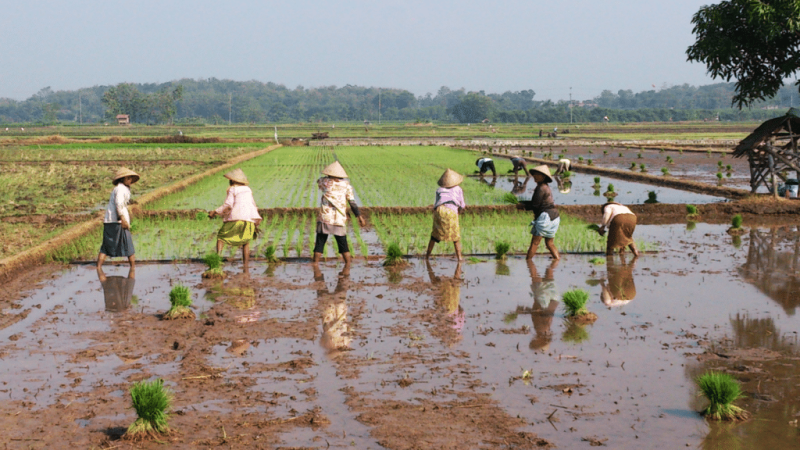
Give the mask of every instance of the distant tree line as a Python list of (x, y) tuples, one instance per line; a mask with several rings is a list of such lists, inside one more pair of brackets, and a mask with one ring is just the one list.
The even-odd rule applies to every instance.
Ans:
[(581, 102), (536, 101), (533, 89), (497, 94), (442, 87), (436, 92), (417, 97), (407, 90), (370, 88), (357, 86), (305, 88), (301, 86), (292, 89), (280, 84), (251, 81), (243, 82), (211, 78), (200, 80), (186, 79), (160, 84), (121, 83), (115, 86), (98, 86), (71, 91), (54, 91), (47, 86), (26, 100), (0, 99), (0, 123), (99, 123), (113, 121), (116, 114), (128, 114), (133, 122), (142, 124), (183, 123), (211, 124), (236, 123), (269, 123), (362, 121), (447, 122), (476, 123), (485, 120), (508, 123), (538, 123), (569, 122), (571, 109), (573, 122), (603, 122), (606, 116), (612, 122), (711, 120), (744, 120), (769, 118), (781, 113), (764, 107), (783, 109), (800, 104), (798, 93), (790, 87), (781, 88), (775, 96), (740, 110), (731, 108), (735, 83), (721, 83), (697, 87), (684, 85), (634, 93), (630, 90), (604, 91), (597, 97)]

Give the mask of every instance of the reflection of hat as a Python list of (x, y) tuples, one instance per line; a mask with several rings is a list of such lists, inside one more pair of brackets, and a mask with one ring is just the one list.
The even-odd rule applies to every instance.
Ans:
[(549, 167), (546, 165), (539, 165), (529, 170), (530, 174), (534, 176), (534, 173), (538, 173), (542, 175), (546, 178), (546, 182), (548, 183), (552, 181), (552, 177), (551, 176)]
[(231, 171), (224, 175), (224, 177), (230, 180), (244, 185), (248, 185), (249, 183), (246, 176), (240, 167)]
[(347, 174), (341, 164), (337, 160), (323, 169), (321, 173), (332, 177), (341, 178), (348, 178)]
[(117, 170), (112, 179), (112, 182), (115, 183), (120, 179), (129, 176), (131, 176), (135, 178), (133, 182), (137, 182), (140, 178), (140, 175), (129, 169), (123, 167)]
[(565, 194), (570, 192), (571, 188), (571, 183), (565, 183), (559, 188), (559, 192)]
[(463, 180), (463, 176), (452, 170), (448, 168), (443, 174), (438, 181), (439, 186), (447, 188), (451, 188), (459, 185)]

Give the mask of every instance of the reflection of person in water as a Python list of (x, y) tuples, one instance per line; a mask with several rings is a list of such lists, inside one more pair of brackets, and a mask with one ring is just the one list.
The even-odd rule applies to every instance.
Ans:
[(461, 265), (460, 260), (457, 264), (452, 278), (446, 277), (440, 277), (435, 274), (429, 261), (426, 261), (428, 273), (432, 284), (440, 289), (440, 293), (436, 298), (436, 302), (439, 309), (444, 311), (446, 315), (446, 319), (450, 326), (456, 333), (455, 338), (461, 339), (466, 317), (463, 309), (460, 305)]
[(481, 176), (480, 181), (484, 183), (488, 186), (492, 188), (496, 186), (498, 180), (497, 176), (493, 176), (490, 181), (489, 179), (482, 177)]
[(554, 176), (555, 179), (557, 183), (558, 189), (560, 193), (565, 194), (569, 193), (571, 189), (572, 183), (569, 179), (565, 179), (561, 177), (558, 176)]
[(602, 291), (601, 294), (601, 299), (606, 306), (612, 307), (625, 305), (635, 298), (636, 294), (636, 289), (632, 271), (636, 261), (635, 257), (628, 265), (623, 254), (619, 254), (620, 260), (618, 264), (614, 259), (614, 255), (608, 255), (607, 260), (607, 279), (601, 282)]
[(347, 301), (347, 293), (349, 286), (350, 266), (346, 264), (339, 274), (334, 292), (330, 294), (325, 283), (324, 277), (318, 265), (313, 265), (314, 278), (320, 285), (317, 291), (317, 297), (322, 313), (322, 334), (320, 342), (330, 356), (336, 356), (340, 351), (349, 349), (351, 341), (347, 319), (348, 308)]
[(530, 175), (526, 173), (526, 176), (523, 182), (520, 182), (518, 176), (515, 174), (511, 191), (513, 194), (518, 195), (525, 193), (527, 189), (527, 185), (530, 179)]
[(101, 284), (103, 291), (106, 311), (113, 312), (119, 312), (125, 310), (130, 306), (135, 282), (135, 267), (131, 266), (127, 277), (119, 276), (106, 276), (101, 266), (98, 264), (97, 269), (98, 278)]
[(558, 297), (559, 296), (553, 273), (558, 264), (558, 260), (553, 260), (546, 270), (544, 278), (539, 275), (535, 266), (532, 260), (527, 260), (531, 281), (531, 288), (534, 299), (531, 315), (536, 336), (530, 341), (529, 349), (547, 351), (552, 340), (552, 334), (551, 327), (554, 316), (559, 304)]

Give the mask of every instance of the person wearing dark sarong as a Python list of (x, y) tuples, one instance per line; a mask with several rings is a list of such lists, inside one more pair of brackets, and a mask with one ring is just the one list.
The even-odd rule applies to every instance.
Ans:
[(609, 255), (619, 248), (622, 253), (627, 246), (635, 256), (639, 257), (639, 252), (633, 239), (633, 233), (635, 229), (637, 220), (636, 215), (628, 208), (616, 202), (610, 202), (602, 205), (601, 210), (603, 214), (603, 219), (600, 225), (599, 232), (602, 236), (608, 230), (606, 254)]
[(120, 168), (113, 177), (112, 182), (115, 186), (111, 193), (104, 216), (103, 241), (98, 255), (97, 266), (101, 267), (107, 257), (127, 257), (131, 267), (135, 267), (135, 252), (132, 235), (130, 229), (130, 214), (127, 207), (130, 201), (130, 186), (141, 178), (138, 174), (126, 168)]

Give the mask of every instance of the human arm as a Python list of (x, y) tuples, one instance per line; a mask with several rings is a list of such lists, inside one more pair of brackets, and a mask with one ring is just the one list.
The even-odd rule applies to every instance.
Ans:
[(214, 210), (208, 213), (210, 218), (225, 214), (232, 210), (235, 200), (235, 195), (233, 187), (232, 187), (227, 190), (226, 198), (223, 205)]
[(347, 200), (350, 207), (353, 213), (356, 217), (360, 226), (363, 227), (367, 225), (364, 218), (361, 214), (359, 207), (356, 202), (354, 192), (353, 187), (348, 185), (347, 196)]
[(129, 213), (127, 207), (128, 202), (130, 198), (130, 193), (128, 190), (127, 194), (124, 189), (115, 189), (116, 191), (114, 198), (114, 203), (117, 215), (121, 223), (122, 229), (130, 229), (130, 218)]

